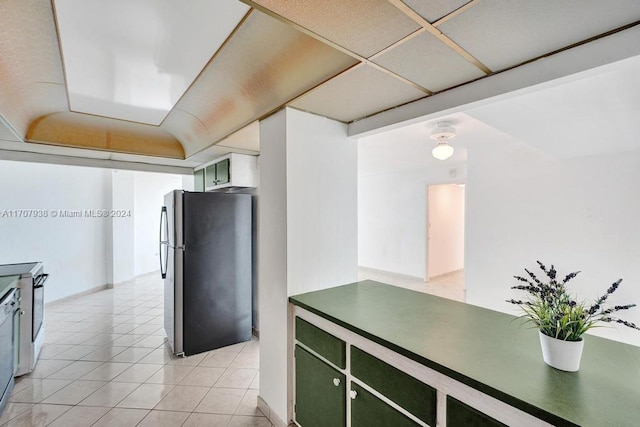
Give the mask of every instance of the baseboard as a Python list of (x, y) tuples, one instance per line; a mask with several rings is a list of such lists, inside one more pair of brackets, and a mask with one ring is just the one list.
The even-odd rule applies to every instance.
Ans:
[(111, 289), (118, 287), (129, 285), (133, 284), (135, 281), (158, 275), (160, 274), (160, 270), (158, 270), (151, 272), (142, 274), (134, 277), (125, 281), (112, 284), (110, 283), (106, 285)]
[(257, 396), (257, 404), (258, 408), (273, 425), (275, 427), (281, 427), (296, 426), (293, 423), (289, 424), (280, 419), (278, 415), (274, 413), (266, 402), (259, 396)]
[(394, 272), (383, 270), (367, 267), (362, 266), (358, 266), (358, 270), (365, 273), (368, 272), (375, 274), (381, 274), (393, 276), (404, 279), (424, 281), (423, 277), (412, 276)]
[(52, 301), (45, 303), (45, 307), (55, 306), (57, 304), (63, 303), (74, 299), (78, 297), (85, 296), (91, 294), (111, 288), (110, 284), (105, 284), (77, 293)]
[(133, 284), (135, 282), (136, 278), (135, 277), (133, 278), (122, 282), (114, 283), (108, 283), (107, 285), (108, 289), (115, 289), (116, 287), (120, 287)]
[(126, 281), (120, 282), (115, 284), (111, 283), (108, 283), (77, 293), (52, 301), (46, 303), (45, 306), (49, 306), (61, 303), (63, 303), (76, 298), (98, 292), (104, 290), (111, 289), (132, 284), (137, 280), (142, 279), (153, 276), (159, 274), (159, 270), (152, 272), (143, 274), (135, 277)]
[(436, 279), (435, 280), (441, 279), (453, 275), (458, 274), (464, 271), (464, 269), (459, 269), (457, 270), (456, 270), (440, 274), (435, 276), (429, 277), (429, 281)]

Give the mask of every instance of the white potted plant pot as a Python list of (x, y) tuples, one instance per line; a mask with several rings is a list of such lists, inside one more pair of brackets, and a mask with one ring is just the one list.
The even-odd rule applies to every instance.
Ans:
[(544, 362), (557, 369), (565, 371), (574, 372), (579, 370), (580, 363), (584, 345), (584, 339), (580, 341), (566, 341), (550, 337), (539, 331), (539, 335)]

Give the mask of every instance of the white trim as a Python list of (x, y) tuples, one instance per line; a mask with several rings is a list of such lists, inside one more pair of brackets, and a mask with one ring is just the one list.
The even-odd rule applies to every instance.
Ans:
[[(112, 160), (96, 158), (80, 157), (69, 155), (48, 154), (25, 150), (26, 151), (13, 150), (4, 148), (0, 150), (0, 160), (18, 161), (38, 163), (54, 164), (112, 169), (165, 173), (184, 175), (193, 175), (193, 169), (189, 167), (163, 165), (131, 161), (117, 160)], [(23, 143), (26, 144), (34, 144), (32, 143)]]
[(436, 390), (436, 401), (437, 399), (436, 408), (436, 421), (437, 419), (436, 427), (446, 427), (446, 394), (441, 390)]
[[(294, 306), (294, 316), (297, 316), (339, 338), (351, 345), (355, 345), (364, 351), (429, 385), (444, 394), (449, 395), (504, 424), (522, 427), (550, 427), (548, 423), (464, 384), (380, 345), (325, 319), (298, 306)], [(443, 419), (437, 418), (437, 425), (445, 426)], [(437, 410), (437, 415), (443, 417), (442, 410)]]

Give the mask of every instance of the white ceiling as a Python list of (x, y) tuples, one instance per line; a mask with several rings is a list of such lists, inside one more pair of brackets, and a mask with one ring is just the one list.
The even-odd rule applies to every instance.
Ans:
[[(54, 5), (66, 78), (70, 109), (74, 111), (155, 125), (159, 125), (250, 8), (239, 2), (215, 2), (204, 0), (191, 0), (188, 7), (170, 0), (113, 0), (106, 2), (102, 0), (54, 0)], [(211, 25), (211, 16), (216, 16), (216, 25)]]
[[(461, 107), (461, 111), (359, 139), (359, 174), (397, 173), (423, 169), (448, 167), (465, 162), (470, 149), (476, 154), (482, 152), (482, 145), (496, 140), (509, 141), (514, 144), (524, 144), (552, 158), (559, 159), (617, 153), (640, 150), (640, 87), (637, 83), (640, 75), (640, 56), (638, 56), (540, 85), (526, 90), (520, 94), (512, 95), (469, 109)], [(451, 143), (456, 150), (453, 157), (445, 162), (434, 159), (431, 155), (431, 150), (435, 144), (429, 137), (430, 132), (439, 120), (447, 120), (452, 122), (458, 133)]]
[(471, 116), (555, 158), (564, 158), (622, 152), (640, 149), (640, 56), (601, 67), (597, 70), (579, 74), (563, 84), (523, 94), (466, 111)]

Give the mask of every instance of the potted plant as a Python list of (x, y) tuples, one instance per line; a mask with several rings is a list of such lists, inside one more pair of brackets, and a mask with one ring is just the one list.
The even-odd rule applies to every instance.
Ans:
[(560, 370), (573, 372), (578, 370), (584, 344), (583, 334), (599, 323), (619, 323), (631, 328), (640, 330), (635, 324), (616, 317), (614, 313), (634, 307), (637, 304), (617, 305), (606, 305), (607, 300), (619, 287), (622, 279), (619, 279), (611, 285), (603, 295), (590, 305), (577, 300), (567, 289), (567, 283), (578, 275), (580, 271), (567, 274), (561, 281), (557, 277), (557, 271), (553, 265), (548, 269), (541, 261), (536, 262), (547, 277), (541, 280), (529, 270), (525, 269), (528, 277), (514, 276), (516, 280), (523, 283), (511, 287), (513, 289), (525, 291), (529, 294), (526, 300), (511, 299), (506, 301), (520, 307), (523, 312), (522, 318), (531, 323), (538, 329), (544, 361), (549, 365)]

